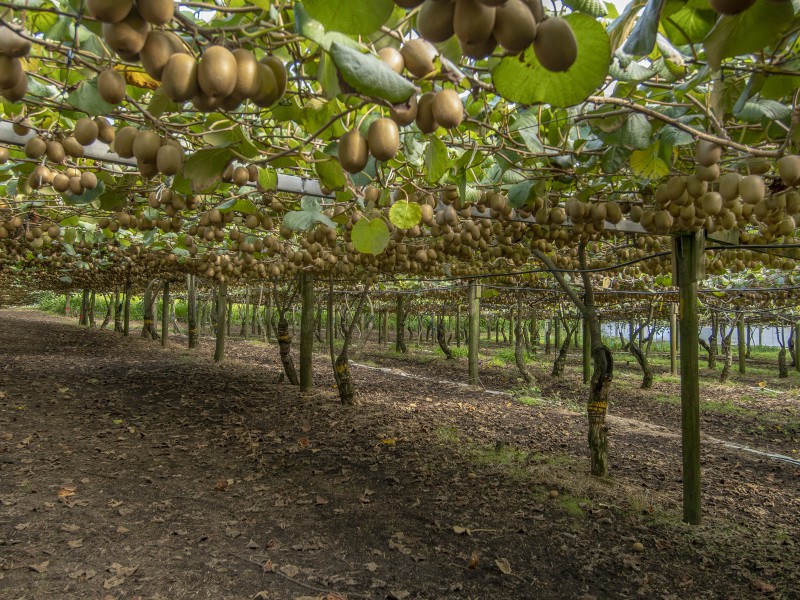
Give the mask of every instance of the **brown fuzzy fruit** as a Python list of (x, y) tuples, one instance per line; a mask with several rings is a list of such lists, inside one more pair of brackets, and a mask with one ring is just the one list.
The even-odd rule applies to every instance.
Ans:
[(130, 12), (133, 6), (133, 0), (86, 0), (86, 6), (90, 15), (104, 23), (117, 23), (123, 20)]
[(57, 141), (52, 140), (46, 142), (46, 153), (47, 157), (50, 162), (58, 164), (63, 162), (66, 156), (64, 149), (61, 143)]
[(393, 120), (386, 118), (379, 118), (372, 122), (368, 130), (367, 138), (370, 152), (378, 160), (385, 161), (394, 158), (399, 150), (400, 146), (399, 129), (397, 125)]
[(498, 43), (508, 52), (512, 54), (517, 54), (528, 48), (535, 41), (537, 28), (532, 12), (522, 0), (508, 0), (497, 8), (493, 33)]
[(193, 98), (199, 92), (198, 77), (198, 65), (196, 60), (189, 54), (175, 54), (170, 57), (164, 69), (162, 75), (162, 88), (167, 97), (176, 102), (184, 102)]
[(136, 5), (139, 12), (144, 20), (155, 25), (164, 25), (170, 22), (174, 16), (175, 6), (173, 0), (137, 0)]
[(400, 51), (392, 47), (385, 47), (378, 51), (378, 57), (394, 71), (399, 74), (402, 73), (405, 65), (403, 57)]
[(9, 157), (9, 151), (7, 147), (1, 146), (0, 147), (0, 164), (4, 164), (8, 161)]
[(133, 154), (137, 161), (147, 163), (155, 163), (156, 161), (158, 152), (161, 147), (161, 138), (156, 132), (144, 130), (138, 132), (133, 142)]
[(432, 104), (432, 113), (435, 121), (444, 128), (449, 129), (456, 127), (462, 122), (464, 109), (460, 98), (457, 92), (452, 89), (445, 89), (438, 92), (434, 97)]
[(574, 63), (577, 58), (578, 51), (576, 38), (567, 21), (557, 18), (549, 18), (538, 24), (536, 38), (534, 42), (534, 48), (537, 58), (544, 68), (554, 72), (560, 72), (567, 71)]
[(237, 64), (237, 69), (236, 84), (232, 93), (236, 98), (250, 98), (257, 94), (259, 90), (259, 83), (258, 62), (254, 54), (248, 50), (240, 48), (233, 51), (233, 55)]
[(184, 153), (181, 147), (168, 144), (160, 147), (157, 153), (156, 164), (159, 172), (165, 175), (174, 175), (182, 170), (184, 161)]
[(0, 54), (0, 88), (8, 89), (16, 85), (20, 78), (25, 75), (21, 61), (17, 58), (10, 57), (4, 54)]
[(101, 97), (106, 103), (117, 105), (125, 99), (126, 95), (126, 82), (124, 76), (118, 71), (112, 69), (108, 69), (101, 72), (98, 78), (98, 90)]
[(62, 141), (62, 144), (66, 154), (74, 158), (79, 158), (83, 157), (84, 153), (84, 148), (73, 136), (69, 136)]
[(24, 152), (27, 158), (38, 159), (45, 155), (47, 147), (45, 142), (40, 136), (36, 136), (29, 139), (24, 146)]
[(134, 156), (133, 151), (133, 145), (138, 133), (138, 130), (131, 126), (126, 126), (117, 131), (114, 143), (114, 149), (117, 155), (123, 158), (131, 158)]
[(86, 117), (80, 119), (76, 122), (73, 135), (78, 142), (79, 143), (84, 146), (88, 146), (96, 141), (99, 132), (99, 128), (93, 119)]
[(20, 102), (25, 96), (28, 89), (28, 78), (23, 70), (19, 75), (19, 79), (12, 86), (5, 88), (0, 87), (0, 95), (10, 102)]
[(423, 3), (417, 16), (417, 28), (422, 38), (434, 43), (444, 42), (454, 35), (454, 18), (457, 2), (450, 0), (425, 0)]
[(149, 29), (148, 23), (143, 20), (136, 9), (134, 7), (123, 20), (116, 23), (103, 23), (102, 30), (103, 36), (108, 46), (113, 50), (122, 56), (135, 56), (141, 51), (144, 46)]
[(480, 60), (489, 56), (494, 52), (497, 47), (497, 41), (493, 34), (486, 40), (477, 44), (469, 44), (462, 41), (460, 45), (464, 56), (471, 58), (475, 60)]
[(217, 45), (208, 47), (203, 54), (198, 67), (198, 81), (200, 88), (206, 96), (223, 98), (231, 94), (235, 88), (238, 66), (233, 53), (223, 46)]
[(184, 49), (180, 39), (174, 34), (170, 32), (158, 31), (153, 30), (148, 33), (146, 39), (144, 46), (140, 53), (140, 58), (142, 65), (147, 73), (156, 80), (161, 81), (164, 69), (170, 58), (176, 53), (183, 53)]
[(390, 106), (390, 116), (400, 127), (412, 124), (417, 117), (418, 105), (417, 97), (413, 94), (405, 104), (396, 105)]
[(275, 56), (269, 55), (259, 61), (269, 67), (272, 71), (275, 78), (276, 86), (276, 92), (277, 96), (276, 101), (280, 99), (284, 96), (288, 82), (288, 74), (285, 66), (281, 59)]
[(107, 144), (111, 144), (115, 138), (115, 128), (103, 117), (96, 117), (95, 121), (98, 126), (98, 134), (97, 139)]
[(88, 171), (84, 171), (80, 177), (81, 183), (84, 189), (88, 189), (89, 190), (97, 188), (98, 181), (97, 177), (94, 172)]
[(410, 40), (404, 44), (400, 51), (404, 60), (405, 68), (413, 75), (417, 78), (422, 78), (430, 74), (436, 70), (434, 60), (439, 53), (434, 46), (425, 40), (417, 38)]
[(30, 35), (25, 29), (14, 24), (15, 30), (5, 25), (0, 25), (0, 53), (13, 58), (20, 58), (28, 55), (31, 48), (31, 42), (16, 31), (17, 30), (21, 31), (24, 35)]
[(777, 164), (778, 172), (784, 184), (788, 186), (796, 185), (800, 180), (800, 156), (792, 155), (786, 155), (778, 160)]
[(496, 11), (494, 7), (487, 6), (478, 0), (458, 0), (455, 4), (453, 20), (453, 28), (461, 44), (476, 45), (483, 43), (491, 36), (495, 25)]
[(276, 79), (274, 70), (267, 64), (260, 62), (257, 66), (258, 72), (258, 91), (252, 97), (253, 103), (260, 107), (266, 108), (275, 103), (279, 98), (279, 85)]
[(417, 112), (416, 123), (421, 132), (425, 134), (431, 133), (436, 130), (439, 126), (434, 117), (432, 107), (435, 96), (434, 92), (428, 92), (419, 97)]
[(369, 154), (367, 139), (356, 129), (345, 133), (340, 137), (338, 145), (338, 159), (343, 169), (352, 174), (362, 171), (368, 162)]
[(722, 152), (722, 148), (716, 143), (700, 139), (697, 143), (695, 153), (696, 162), (704, 167), (710, 167), (718, 163), (721, 157)]

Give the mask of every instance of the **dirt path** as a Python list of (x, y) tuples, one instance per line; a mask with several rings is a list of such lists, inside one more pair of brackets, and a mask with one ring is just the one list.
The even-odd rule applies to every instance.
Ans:
[(63, 319), (25, 311), (0, 311), (0, 591), (3, 598), (256, 598), (461, 598), (644, 598), (668, 599), (773, 597), (799, 599), (800, 468), (714, 446), (704, 450), (706, 524), (693, 530), (679, 524), (679, 442), (650, 432), (613, 427), (611, 482), (587, 479), (582, 418), (554, 408), (521, 406), (505, 398), (360, 368), (354, 372), (362, 402), (355, 410), (337, 405), (327, 361), (318, 360), (314, 393), (306, 394), (274, 381), (279, 365), (274, 347), (231, 341), (224, 366), (213, 365), (208, 340), (195, 352), (104, 332), (82, 330)]

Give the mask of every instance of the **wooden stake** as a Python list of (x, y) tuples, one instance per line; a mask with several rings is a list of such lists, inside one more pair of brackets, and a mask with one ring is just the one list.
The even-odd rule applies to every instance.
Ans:
[(307, 391), (313, 388), (313, 347), (315, 323), (314, 294), (314, 275), (309, 272), (302, 272), (301, 277), (302, 294), (301, 317), (300, 344), (299, 371), (300, 391)]

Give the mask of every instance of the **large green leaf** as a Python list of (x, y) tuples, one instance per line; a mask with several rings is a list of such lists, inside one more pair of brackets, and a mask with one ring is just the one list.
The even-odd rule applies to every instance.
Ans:
[(309, 15), (322, 23), (325, 28), (335, 30), (354, 35), (365, 35), (370, 34), (379, 29), (389, 18), (394, 8), (394, 2), (390, 0), (305, 0), (304, 5)]
[(777, 3), (766, 0), (758, 0), (751, 8), (735, 16), (722, 16), (704, 41), (708, 63), (714, 69), (718, 69), (723, 59), (760, 51), (776, 42), (793, 24), (793, 8), (791, 3)]
[(492, 78), (498, 93), (509, 101), (524, 104), (546, 103), (558, 107), (566, 107), (578, 104), (595, 91), (603, 82), (607, 74), (611, 55), (608, 35), (602, 25), (590, 17), (579, 13), (572, 13), (564, 17), (572, 28), (577, 39), (578, 53), (576, 61), (567, 72), (552, 72), (546, 69), (538, 62), (532, 47), (525, 51), (521, 61), (517, 56), (503, 58), (492, 71)]
[(669, 168), (665, 162), (658, 156), (659, 145), (657, 141), (654, 145), (649, 148), (635, 151), (631, 154), (630, 161), (631, 168), (634, 173), (641, 177), (653, 180), (661, 179), (669, 174)]
[(335, 42), (357, 48), (364, 47), (351, 38), (341, 33), (334, 31), (330, 32), (326, 32), (322, 23), (311, 17), (304, 6), (302, 2), (297, 2), (294, 7), (295, 25), (295, 31), (305, 37), (316, 43), (325, 50), (329, 51), (331, 44)]
[(194, 191), (201, 191), (206, 190), (215, 185), (220, 179), (223, 171), (234, 156), (228, 148), (217, 148), (215, 149), (206, 149), (200, 150), (186, 160), (184, 168), (184, 176), (192, 182), (192, 187)]
[(294, 231), (303, 231), (312, 228), (318, 223), (322, 223), (332, 228), (336, 228), (336, 223), (322, 213), (316, 211), (302, 210), (300, 211), (295, 211), (285, 214), (283, 221), (284, 226)]
[(330, 158), (321, 151), (317, 151), (314, 155), (315, 161), (314, 166), (317, 174), (323, 186), (332, 190), (336, 190), (344, 188), (347, 182), (345, 175), (340, 163), (336, 160)]
[(448, 171), (450, 167), (450, 159), (445, 145), (438, 137), (432, 136), (428, 147), (425, 153), (425, 178), (429, 183), (434, 184), (438, 182)]
[(638, 19), (629, 37), (622, 48), (624, 52), (631, 55), (642, 56), (646, 56), (652, 51), (656, 41), (660, 16), (662, 10), (667, 0), (649, 0), (643, 12)]
[(385, 249), (390, 239), (390, 234), (387, 226), (384, 221), (379, 218), (372, 219), (371, 221), (366, 218), (361, 218), (354, 226), (351, 232), (351, 239), (354, 247), (358, 252), (376, 255), (382, 253)]
[(420, 205), (415, 202), (398, 201), (393, 204), (390, 210), (389, 217), (391, 222), (397, 227), (403, 229), (408, 229), (418, 225), (422, 217), (422, 211)]
[(231, 212), (238, 212), (244, 214), (258, 214), (258, 209), (253, 202), (245, 198), (235, 198), (222, 203), (217, 207), (222, 213)]
[(358, 92), (368, 96), (373, 96), (385, 99), (392, 103), (397, 104), (407, 101), (410, 96), (416, 92), (415, 86), (409, 81), (394, 71), (385, 63), (372, 54), (366, 54), (335, 42), (331, 46), (330, 53), (344, 80)]
[(94, 116), (109, 114), (115, 110), (115, 106), (104, 101), (99, 93), (96, 79), (81, 82), (75, 90), (67, 98), (68, 103), (80, 110)]

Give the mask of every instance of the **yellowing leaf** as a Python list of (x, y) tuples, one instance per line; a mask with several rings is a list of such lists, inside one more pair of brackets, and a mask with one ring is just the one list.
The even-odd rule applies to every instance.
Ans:
[(504, 574), (507, 575), (511, 574), (512, 570), (510, 564), (508, 560), (504, 558), (500, 558), (495, 560), (495, 564), (500, 571)]
[(117, 65), (116, 69), (121, 71), (128, 85), (132, 85), (140, 88), (154, 90), (160, 87), (160, 83), (143, 71), (132, 70), (121, 65)]

